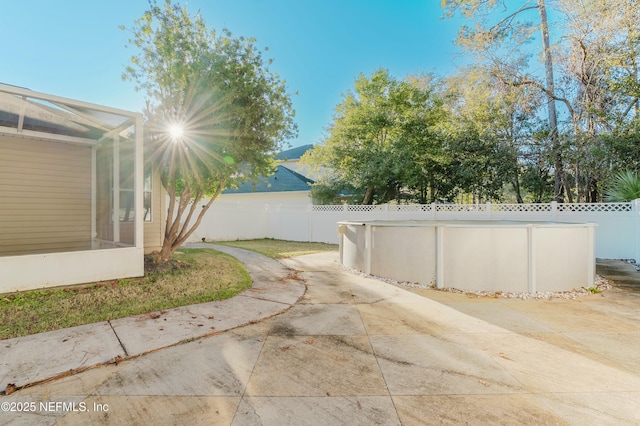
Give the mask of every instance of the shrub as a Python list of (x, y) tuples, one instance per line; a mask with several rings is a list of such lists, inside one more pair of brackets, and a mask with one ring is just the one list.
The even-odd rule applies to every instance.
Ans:
[(614, 178), (609, 186), (605, 191), (605, 200), (611, 202), (622, 202), (631, 201), (640, 197), (640, 178), (636, 172), (627, 170), (618, 173)]

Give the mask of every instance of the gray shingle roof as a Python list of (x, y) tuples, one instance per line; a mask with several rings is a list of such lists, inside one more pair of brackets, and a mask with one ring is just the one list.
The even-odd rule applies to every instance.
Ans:
[(306, 191), (310, 190), (310, 186), (314, 181), (283, 166), (278, 165), (274, 174), (269, 177), (260, 177), (257, 182), (246, 182), (242, 184), (236, 189), (234, 188), (225, 190), (223, 194), (257, 193), (274, 192)]
[(300, 158), (308, 150), (313, 148), (313, 144), (304, 145), (299, 147), (292, 148), (288, 150), (283, 151), (276, 156), (276, 159), (281, 161), (292, 160), (296, 160)]

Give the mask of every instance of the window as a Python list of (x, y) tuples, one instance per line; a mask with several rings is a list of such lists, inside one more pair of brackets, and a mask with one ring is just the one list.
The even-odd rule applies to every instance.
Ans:
[[(135, 208), (133, 183), (132, 174), (127, 177), (121, 168), (120, 192), (120, 196), (119, 200), (120, 210), (119, 214), (120, 222), (133, 222), (135, 215)], [(149, 163), (144, 165), (143, 188), (143, 220), (146, 222), (152, 222), (152, 165)]]

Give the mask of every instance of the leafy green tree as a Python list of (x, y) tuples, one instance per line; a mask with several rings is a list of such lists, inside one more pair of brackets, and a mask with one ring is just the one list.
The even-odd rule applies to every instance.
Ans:
[(318, 147), (311, 152), (309, 158), (316, 159), (316, 164), (327, 164), (336, 175), (336, 180), (365, 191), (363, 204), (371, 204), (374, 200), (375, 190), (386, 186), (389, 179), (393, 179), (396, 166), (392, 160), (392, 141), (395, 116), (391, 96), (397, 84), (385, 70), (378, 70), (369, 80), (361, 74), (355, 83), (355, 91), (347, 94), (341, 104), (336, 107), (336, 116), (329, 131), (330, 135), (323, 146)]
[(638, 124), (617, 130), (613, 132), (601, 136), (603, 153), (599, 154), (599, 156), (606, 158), (610, 163), (614, 170), (640, 170), (640, 122)]
[[(571, 202), (571, 194), (567, 190), (556, 102), (562, 99), (557, 93), (554, 75), (554, 61), (550, 37), (549, 23), (545, 0), (523, 1), (508, 5), (504, 0), (442, 0), (442, 5), (450, 16), (458, 10), (474, 21), (474, 27), (464, 26), (460, 32), (458, 43), (470, 51), (477, 53), (492, 64), (497, 76), (505, 82), (515, 86), (527, 85), (538, 88), (547, 98), (547, 106), (549, 129), (549, 142), (553, 154), (556, 200), (563, 203), (566, 192)], [(542, 44), (541, 55), (544, 65), (544, 76), (537, 76), (528, 72), (529, 52), (523, 48), (529, 45), (536, 31), (539, 31)], [(504, 13), (498, 22), (491, 21), (498, 6)], [(536, 11), (538, 15), (536, 22), (527, 19), (529, 11)]]
[(322, 176), (311, 187), (311, 195), (313, 203), (317, 205), (327, 205), (347, 203), (352, 204), (356, 204), (360, 203), (364, 195), (364, 191), (357, 191), (346, 183), (333, 180), (331, 176)]
[(425, 203), (453, 199), (457, 191), (457, 183), (455, 179), (456, 168), (452, 161), (451, 152), (447, 150), (447, 140), (443, 125), (447, 119), (443, 96), (440, 89), (442, 83), (432, 75), (421, 75), (410, 77), (400, 84), (401, 118), (398, 123), (398, 133), (394, 151), (397, 164), (401, 165), (400, 169), (397, 199)]
[(523, 193), (520, 183), (520, 175), (527, 155), (531, 132), (536, 120), (536, 116), (542, 104), (542, 98), (537, 90), (527, 86), (514, 86), (507, 84), (495, 76), (495, 69), (479, 64), (460, 69), (456, 74), (445, 79), (446, 94), (444, 107), (447, 111), (446, 130), (449, 147), (459, 167), (461, 191), (475, 195), (479, 199), (498, 200), (502, 198), (504, 185), (511, 185), (517, 202), (523, 202)]
[(521, 180), (523, 191), (523, 201), (537, 203), (547, 203), (555, 200), (554, 191), (554, 180), (551, 172), (552, 164), (552, 153), (547, 143), (549, 130), (546, 124), (537, 123), (533, 123), (530, 130), (531, 132), (522, 148), (522, 155), (520, 159), (520, 163), (522, 167), (521, 176)]
[[(190, 16), (186, 8), (166, 0), (162, 7), (152, 0), (149, 10), (135, 22), (129, 44), (138, 50), (123, 73), (123, 78), (131, 80), (147, 94), (146, 119), (146, 158), (153, 162), (170, 197), (163, 247), (156, 257), (157, 262), (167, 262), (177, 248), (184, 243), (200, 223), (205, 213), (222, 190), (244, 180), (270, 173), (273, 169), (274, 154), (282, 142), (294, 136), (297, 130), (290, 98), (280, 77), (269, 70), (253, 39), (233, 36), (226, 30), (220, 34), (208, 29), (200, 15)], [(200, 207), (200, 201), (208, 196), (209, 202)]]
[(361, 74), (355, 81), (354, 89), (346, 94), (343, 100), (337, 107), (333, 122), (329, 129), (329, 134), (324, 143), (308, 153), (304, 160), (311, 164), (328, 167), (333, 175), (330, 180), (354, 188), (354, 193), (363, 192), (362, 204), (380, 203), (402, 198), (402, 193), (417, 188), (424, 190), (430, 188), (432, 198), (436, 194), (447, 196), (448, 190), (441, 192), (443, 180), (438, 177), (437, 165), (448, 162), (442, 158), (442, 139), (437, 136), (435, 126), (442, 113), (441, 104), (430, 87), (421, 87), (418, 81), (397, 81), (383, 68), (367, 77)]
[[(601, 199), (600, 185), (611, 173), (611, 164), (618, 161), (602, 142), (602, 136), (611, 133), (618, 134), (638, 119), (640, 108), (640, 81), (638, 67), (640, 48), (640, 32), (637, 23), (640, 18), (640, 3), (636, 0), (523, 0), (515, 2), (500, 0), (443, 0), (442, 4), (447, 14), (462, 13), (473, 24), (462, 27), (457, 42), (469, 52), (476, 54), (479, 62), (504, 83), (517, 87), (528, 86), (536, 89), (547, 98), (548, 108), (547, 157), (551, 163), (549, 169), (555, 179), (556, 200), (560, 201), (566, 196), (570, 203), (574, 200), (597, 201)], [(547, 16), (547, 7), (555, 10), (554, 20), (550, 21)], [(531, 58), (540, 58), (544, 66), (538, 68)], [(564, 108), (556, 113), (556, 104)]]

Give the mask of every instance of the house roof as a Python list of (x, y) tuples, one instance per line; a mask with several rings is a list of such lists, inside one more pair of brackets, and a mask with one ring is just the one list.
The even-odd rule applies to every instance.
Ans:
[(298, 160), (305, 153), (309, 150), (313, 148), (313, 144), (308, 144), (298, 147), (292, 148), (288, 150), (283, 151), (276, 156), (276, 159), (281, 161), (292, 160)]
[(274, 174), (267, 178), (261, 176), (257, 182), (246, 182), (242, 184), (237, 188), (231, 188), (224, 191), (223, 194), (258, 193), (285, 192), (298, 191), (306, 191), (310, 190), (310, 186), (314, 181), (286, 167), (278, 165)]

